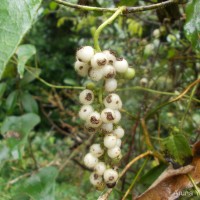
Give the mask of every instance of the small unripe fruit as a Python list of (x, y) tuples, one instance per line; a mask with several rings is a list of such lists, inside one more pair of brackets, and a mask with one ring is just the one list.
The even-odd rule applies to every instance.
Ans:
[(97, 173), (99, 175), (103, 175), (106, 169), (106, 166), (104, 162), (101, 162), (97, 163), (97, 164), (94, 169), (95, 173)]
[(88, 116), (89, 115), (94, 111), (92, 106), (90, 105), (83, 105), (80, 110), (79, 112), (79, 116), (82, 120), (86, 120)]
[(104, 132), (109, 133), (113, 131), (113, 124), (111, 123), (103, 123), (101, 126), (101, 128)]
[(124, 133), (124, 129), (120, 126), (118, 126), (113, 132), (114, 135), (119, 139), (123, 137), (125, 132)]
[(109, 50), (106, 50), (102, 52), (106, 55), (108, 62), (108, 63), (112, 65), (116, 60), (116, 56), (114, 52), (114, 51)]
[(113, 109), (121, 109), (122, 107), (122, 103), (120, 98), (117, 94), (113, 93), (111, 94), (110, 94), (104, 99), (104, 103), (105, 107)]
[(112, 91), (116, 90), (117, 86), (117, 80), (113, 78), (109, 79), (108, 78), (105, 82), (105, 84), (104, 88), (105, 86), (105, 91), (108, 92), (114, 92)]
[(101, 68), (107, 64), (107, 59), (105, 54), (103, 53), (96, 53), (91, 59), (91, 64), (92, 68)]
[(90, 153), (87, 153), (84, 158), (84, 163), (86, 167), (90, 168), (94, 168), (98, 162), (98, 158), (97, 158)]
[(115, 123), (113, 124), (118, 124), (121, 119), (121, 114), (119, 110), (114, 110), (115, 114), (115, 118), (113, 122)]
[(90, 153), (92, 153), (95, 157), (99, 157), (103, 155), (104, 151), (102, 147), (101, 148), (100, 144), (93, 144), (90, 148)]
[(116, 157), (120, 156), (121, 152), (121, 150), (119, 146), (116, 146), (110, 149), (108, 149), (107, 153), (110, 158), (118, 158)]
[(97, 69), (90, 68), (88, 73), (91, 80), (96, 81), (100, 81), (103, 77), (103, 73), (102, 69), (97, 68)]
[(102, 123), (101, 117), (99, 113), (95, 111), (96, 112), (91, 113), (88, 117), (87, 120), (87, 124), (90, 126), (96, 128), (94, 127), (99, 127)]
[(114, 61), (114, 66), (117, 72), (120, 73), (125, 73), (127, 71), (128, 67), (128, 62), (123, 58), (117, 58), (115, 62)]
[(112, 134), (109, 134), (105, 136), (104, 139), (104, 146), (109, 149), (115, 147), (116, 145), (117, 140), (116, 136)]
[(111, 78), (115, 77), (116, 73), (116, 72), (115, 68), (111, 65), (107, 65), (102, 69), (103, 71), (103, 76), (106, 78)]
[(115, 183), (116, 182), (118, 178), (118, 174), (115, 170), (111, 169), (107, 169), (107, 171), (106, 169), (103, 176), (106, 183)]
[(88, 81), (85, 85), (86, 89), (92, 90), (95, 89), (95, 83), (94, 82)]
[(81, 104), (88, 105), (92, 103), (94, 99), (94, 95), (92, 91), (87, 89), (84, 90), (80, 93), (79, 98)]
[(99, 191), (103, 191), (105, 189), (105, 185), (106, 186), (104, 181), (101, 182), (101, 183), (95, 186), (95, 189)]
[(92, 185), (96, 185), (95, 186), (100, 184), (103, 180), (102, 176), (98, 175), (98, 174), (94, 172), (92, 173), (91, 173), (90, 177), (90, 181)]
[(134, 78), (135, 76), (135, 70), (134, 69), (129, 67), (125, 73), (124, 74), (124, 79), (129, 79), (130, 80)]
[(114, 122), (115, 118), (115, 114), (114, 110), (113, 110), (109, 108), (105, 108), (101, 113), (101, 118), (104, 123), (110, 123)]
[(80, 62), (81, 61), (76, 61), (74, 66), (75, 70), (78, 74), (79, 75), (83, 77), (87, 76), (88, 74), (88, 70), (90, 66), (86, 63)]
[(80, 48), (79, 48), (76, 53), (76, 56), (79, 61), (82, 62), (88, 63), (94, 55), (94, 53), (95, 53), (93, 48), (90, 46), (84, 46)]

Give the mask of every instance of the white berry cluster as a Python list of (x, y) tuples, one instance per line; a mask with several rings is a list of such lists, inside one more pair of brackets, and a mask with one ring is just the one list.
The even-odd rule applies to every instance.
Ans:
[(100, 142), (90, 146), (90, 152), (85, 155), (84, 160), (84, 164), (89, 168), (94, 170), (90, 177), (90, 182), (97, 188), (102, 188), (105, 184), (109, 187), (113, 187), (118, 179), (118, 173), (115, 166), (113, 166), (109, 160), (119, 160), (121, 157), (121, 139), (124, 135), (124, 129), (119, 124), (121, 117), (120, 109), (122, 108), (122, 102), (119, 96), (114, 92), (117, 87), (117, 81), (116, 79), (117, 73), (122, 75), (128, 73), (130, 78), (130, 73), (134, 73), (133, 69), (128, 66), (128, 62), (122, 58), (116, 58), (115, 54), (112, 51), (106, 50), (102, 52), (95, 53), (95, 50), (89, 46), (85, 46), (77, 50), (76, 56), (77, 60), (75, 63), (75, 69), (78, 74), (83, 77), (89, 77), (93, 81), (98, 81), (103, 80), (103, 86), (105, 93), (103, 97), (103, 105), (101, 105), (101, 109), (95, 109), (95, 102), (99, 105), (97, 90), (84, 89), (79, 96), (79, 100), (82, 106), (79, 112), (79, 116), (85, 123), (85, 129), (90, 133), (96, 133), (101, 138)]

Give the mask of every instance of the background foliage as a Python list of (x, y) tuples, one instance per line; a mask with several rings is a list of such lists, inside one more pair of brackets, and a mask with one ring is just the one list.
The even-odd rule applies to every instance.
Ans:
[[(0, 200), (18, 199), (49, 200), (60, 199), (64, 200), (97, 199), (102, 192), (95, 191), (88, 181), (89, 171), (82, 165), (82, 158), (89, 146), (95, 140), (83, 130), (82, 124), (77, 115), (79, 108), (78, 96), (79, 90), (57, 89), (53, 85), (84, 85), (89, 81), (76, 76), (73, 67), (77, 47), (84, 45), (93, 45), (92, 36), (95, 30), (111, 14), (94, 12), (84, 12), (61, 6), (50, 0), (41, 2), (37, 0), (29, 1), (29, 7), (25, 6), (25, 0), (13, 1), (3, 0), (0, 10), (0, 73), (1, 77), (0, 88), (0, 103), (1, 107), (0, 118), (1, 133), (0, 138)], [(126, 130), (126, 135), (123, 141), (123, 158), (119, 169), (123, 169), (131, 159), (147, 150), (148, 146), (144, 142), (144, 127), (140, 123), (140, 118), (144, 117), (153, 147), (175, 166), (181, 166), (188, 163), (192, 155), (190, 147), (198, 139), (200, 132), (200, 89), (198, 85), (194, 86), (184, 97), (173, 103), (168, 102), (178, 95), (193, 82), (199, 78), (200, 62), (199, 47), (200, 17), (198, 13), (200, 6), (200, 1), (194, 0), (176, 7), (163, 8), (159, 11), (148, 11), (119, 17), (114, 23), (104, 30), (100, 38), (101, 49), (113, 49), (120, 55), (124, 56), (136, 70), (136, 78), (130, 81), (121, 81), (119, 87), (119, 93), (124, 103), (124, 111), (122, 124)], [(140, 194), (152, 183), (167, 166), (152, 158), (147, 161), (144, 169), (128, 199), (132, 199), (132, 195)], [(144, 161), (139, 161), (132, 167), (114, 190), (110, 199), (120, 199), (130, 185)], [(121, 5), (135, 6), (158, 2), (157, 0), (151, 1), (103, 1), (91, 0), (84, 3), (95, 6), (110, 7)]]

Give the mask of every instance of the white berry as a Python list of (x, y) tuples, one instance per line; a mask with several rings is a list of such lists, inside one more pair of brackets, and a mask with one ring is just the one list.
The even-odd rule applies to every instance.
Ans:
[(107, 64), (107, 58), (105, 54), (103, 53), (96, 53), (91, 59), (91, 64), (92, 68), (101, 68)]
[(83, 105), (80, 110), (79, 112), (79, 116), (82, 120), (86, 120), (88, 116), (89, 115), (94, 111), (92, 106), (90, 105)]
[(81, 61), (76, 61), (74, 66), (75, 70), (78, 74), (79, 75), (83, 77), (87, 76), (88, 74), (89, 65), (87, 63), (79, 62)]
[(90, 176), (90, 180), (91, 184), (96, 186), (97, 185), (101, 184), (102, 180), (103, 180), (101, 175), (96, 174), (98, 173), (93, 172)]
[(114, 131), (113, 130), (113, 124), (111, 123), (103, 123), (101, 126), (102, 130), (106, 132), (107, 133)]
[(104, 139), (104, 146), (107, 148), (112, 148), (116, 146), (117, 139), (115, 135), (111, 134), (109, 134), (105, 136)]
[(81, 104), (88, 105), (92, 103), (94, 99), (94, 95), (92, 91), (87, 89), (84, 90), (80, 93), (79, 98)]
[(113, 132), (113, 133), (116, 137), (120, 139), (121, 138), (123, 137), (125, 132), (124, 133), (124, 129), (120, 126), (118, 126)]
[(116, 146), (121, 147), (122, 142), (121, 139), (117, 139)]
[(100, 144), (93, 144), (90, 148), (90, 153), (91, 153), (96, 157), (101, 157), (99, 156), (103, 155), (104, 151), (102, 147), (101, 148)]
[(97, 69), (90, 68), (88, 73), (91, 80), (96, 81), (100, 81), (103, 77), (103, 73), (102, 69), (97, 68)]
[(120, 156), (121, 152), (121, 150), (119, 146), (116, 146), (110, 149), (108, 149), (107, 153), (110, 158), (118, 158), (116, 157)]
[(116, 90), (117, 86), (117, 80), (113, 78), (109, 79), (108, 78), (105, 82), (105, 84), (104, 88), (105, 86), (105, 91), (108, 92), (114, 92), (112, 91)]
[(109, 94), (104, 100), (104, 103), (105, 107), (113, 109), (121, 109), (122, 107), (122, 103), (120, 98), (117, 94), (113, 93)]
[(113, 124), (118, 124), (121, 119), (121, 114), (119, 110), (114, 110), (115, 116), (115, 118), (113, 122), (115, 123)]
[(77, 50), (76, 55), (77, 59), (81, 62), (83, 62), (88, 63), (94, 55), (94, 53), (95, 53), (93, 48), (90, 46), (84, 46)]
[(106, 169), (106, 166), (104, 162), (101, 162), (97, 163), (97, 164), (94, 169), (95, 173), (97, 173), (99, 175), (103, 175)]
[(101, 113), (101, 118), (104, 123), (110, 123), (114, 122), (115, 118), (115, 114), (114, 110), (109, 108), (105, 108)]
[(84, 158), (84, 163), (86, 167), (90, 168), (94, 168), (98, 162), (98, 158), (97, 158), (90, 153), (87, 153)]
[(114, 62), (114, 66), (117, 72), (120, 73), (125, 73), (127, 71), (128, 67), (128, 62), (123, 58), (119, 58)]
[(115, 170), (111, 169), (107, 169), (107, 171), (106, 169), (103, 176), (106, 183), (115, 183), (116, 182), (118, 178), (118, 174)]
[(105, 50), (102, 52), (106, 55), (108, 62), (108, 63), (112, 65), (116, 60), (116, 56), (114, 52), (110, 50)]
[(115, 68), (111, 65), (107, 65), (102, 69), (103, 71), (103, 76), (106, 78), (111, 78), (115, 77), (116, 73), (116, 72)]
[(102, 123), (101, 117), (99, 113), (95, 111), (96, 112), (91, 113), (88, 117), (87, 120), (87, 124), (91, 126), (92, 127), (99, 127)]
[(148, 83), (148, 79), (144, 77), (144, 79), (143, 77), (140, 81), (140, 85), (143, 87), (146, 87)]

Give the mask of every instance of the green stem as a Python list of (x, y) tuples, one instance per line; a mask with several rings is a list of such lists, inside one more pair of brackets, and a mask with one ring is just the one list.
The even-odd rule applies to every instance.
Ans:
[(187, 175), (188, 177), (196, 191), (198, 197), (199, 195), (200, 197), (200, 192), (199, 188), (196, 184), (192, 177), (188, 174)]
[(101, 50), (99, 44), (99, 38), (100, 34), (105, 27), (113, 22), (126, 8), (125, 6), (121, 6), (123, 7), (119, 7), (114, 14), (103, 23), (98, 27), (94, 34), (94, 47), (96, 50), (96, 51), (100, 52)]
[[(169, 92), (165, 92), (151, 89), (143, 87), (138, 86), (134, 86), (134, 87), (121, 88), (117, 89), (117, 91), (121, 91), (132, 90), (139, 90), (146, 91), (151, 93), (165, 95), (173, 96), (177, 96), (180, 95), (175, 93)], [(200, 100), (196, 98), (192, 98), (192, 100), (200, 103)], [(191, 97), (187, 95), (183, 95), (187, 98), (189, 98)]]
[(59, 85), (61, 86), (55, 85), (54, 85), (45, 81), (45, 80), (41, 78), (37, 75), (33, 73), (30, 69), (29, 70), (27, 66), (26, 69), (26, 70), (34, 76), (34, 77), (47, 86), (52, 88), (63, 89), (76, 89), (80, 90), (85, 89), (85, 87), (77, 86), (63, 86)]
[(123, 197), (122, 200), (125, 200), (127, 197), (129, 193), (130, 193), (134, 186), (139, 176), (143, 170), (147, 163), (147, 161), (150, 159), (147, 158), (144, 162), (143, 164), (137, 173), (130, 186)]
[(182, 130), (183, 129), (183, 125), (187, 114), (191, 104), (192, 100), (193, 97), (197, 88), (197, 84), (195, 87), (194, 85), (194, 89), (193, 87), (189, 100), (189, 101), (187, 105), (186, 110), (183, 116), (181, 121), (181, 125), (180, 129)]

